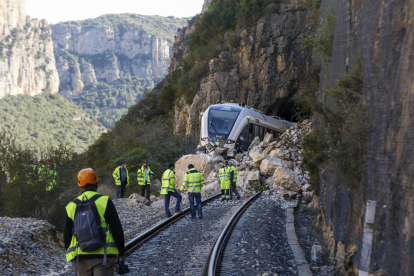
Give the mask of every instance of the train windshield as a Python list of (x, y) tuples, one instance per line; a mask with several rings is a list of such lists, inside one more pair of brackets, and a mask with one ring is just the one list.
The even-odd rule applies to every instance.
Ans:
[(211, 106), (209, 112), (208, 123), (209, 137), (211, 141), (217, 145), (222, 144), (228, 137), (234, 125), (234, 124), (243, 108), (236, 106)]

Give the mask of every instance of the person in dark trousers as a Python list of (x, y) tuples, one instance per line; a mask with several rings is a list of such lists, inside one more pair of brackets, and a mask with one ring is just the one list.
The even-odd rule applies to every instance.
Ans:
[[(82, 193), (76, 200), (69, 203), (66, 207), (67, 215), (63, 233), (67, 261), (72, 263), (72, 265), (77, 271), (77, 275), (82, 276), (114, 276), (115, 260), (125, 262), (125, 251), (124, 244), (125, 242), (123, 229), (114, 205), (109, 197), (100, 195), (96, 192), (98, 187), (98, 179), (96, 173), (91, 169), (82, 169), (78, 175), (78, 184)], [(93, 200), (100, 218), (102, 228), (105, 234), (105, 245), (93, 251), (83, 252), (80, 248), (77, 240), (82, 238), (74, 235), (76, 225), (74, 225), (76, 210), (78, 205), (74, 202), (81, 202), (89, 199)]]
[(126, 167), (126, 163), (123, 161), (121, 161), (121, 165), (114, 170), (113, 174), (116, 184), (117, 187), (116, 198), (124, 198), (125, 189), (128, 184), (129, 186), (129, 175), (128, 171)]
[(149, 201), (150, 200), (150, 196), (151, 180), (153, 179), (154, 175), (154, 174), (148, 165), (147, 162), (144, 162), (142, 167), (137, 171), (137, 180), (139, 185), (141, 185), (141, 196), (145, 197), (145, 190), (146, 192), (146, 197)]
[(188, 165), (188, 170), (185, 176), (182, 186), (180, 190), (183, 191), (187, 187), (189, 201), (190, 201), (191, 216), (192, 220), (196, 218), (196, 209), (193, 202), (197, 202), (197, 211), (200, 219), (204, 218), (203, 217), (202, 210), (202, 205), (201, 192), (204, 183), (202, 174), (194, 168), (195, 167), (191, 164)]
[(229, 166), (233, 173), (231, 182), (230, 191), (230, 200), (232, 200), (234, 192), (238, 200), (239, 198), (240, 200), (240, 195), (237, 190), (237, 184), (236, 186), (237, 180), (237, 171), (236, 167), (231, 164)]
[(182, 197), (180, 193), (176, 190), (175, 185), (175, 174), (174, 170), (175, 166), (174, 162), (169, 164), (169, 169), (168, 169), (163, 173), (162, 178), (162, 185), (160, 194), (166, 195), (165, 196), (165, 209), (166, 215), (167, 217), (171, 217), (172, 215), (169, 209), (170, 202), (171, 196), (176, 198), (177, 199), (175, 208), (175, 212), (177, 213), (181, 213), (180, 206), (181, 200), (182, 202)]

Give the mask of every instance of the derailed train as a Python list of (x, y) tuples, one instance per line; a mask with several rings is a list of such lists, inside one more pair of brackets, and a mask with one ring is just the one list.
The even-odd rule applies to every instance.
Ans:
[(275, 137), (281, 134), (283, 130), (295, 124), (277, 117), (266, 116), (260, 111), (244, 105), (238, 104), (227, 103), (225, 104), (211, 105), (205, 112), (201, 113), (202, 117), (201, 122), (201, 132), (199, 150), (211, 151), (218, 147), (227, 148), (227, 156), (232, 157), (241, 152), (247, 151), (254, 138), (259, 137), (262, 141), (266, 133), (271, 133)]

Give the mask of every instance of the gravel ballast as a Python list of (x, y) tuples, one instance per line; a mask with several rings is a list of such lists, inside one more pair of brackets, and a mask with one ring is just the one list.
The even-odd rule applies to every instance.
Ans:
[(244, 200), (236, 200), (228, 202), (221, 202), (219, 199), (209, 203), (203, 207), (203, 219), (191, 219), (189, 214), (185, 218), (174, 224), (165, 230), (159, 235), (145, 244), (137, 251), (127, 258), (127, 263), (131, 270), (130, 275), (202, 275), (207, 261), (215, 241), (230, 217), (244, 202)]
[(279, 198), (275, 195), (262, 195), (259, 199), (255, 201), (243, 215), (235, 228), (226, 248), (222, 272), (222, 275), (292, 275), (296, 275), (297, 269), (294, 259), (294, 255), (289, 246), (285, 229), (286, 215), (285, 216), (286, 208), (289, 203)]

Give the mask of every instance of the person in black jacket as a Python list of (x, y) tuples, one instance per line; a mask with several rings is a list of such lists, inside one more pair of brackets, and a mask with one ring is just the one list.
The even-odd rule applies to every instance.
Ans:
[[(98, 179), (95, 172), (91, 169), (84, 169), (79, 172), (78, 177), (78, 184), (82, 192), (78, 199), (82, 201), (93, 198), (97, 198), (94, 202), (100, 217), (102, 223), (102, 227), (106, 228), (105, 233), (106, 240), (105, 244), (106, 250), (102, 247), (91, 252), (83, 252), (79, 249), (77, 238), (72, 234), (75, 227), (74, 222), (75, 211), (77, 206), (75, 202), (70, 202), (66, 207), (67, 215), (63, 233), (67, 260), (72, 262), (72, 266), (77, 270), (79, 276), (113, 276), (116, 259), (125, 262), (125, 251), (124, 244), (125, 242), (123, 229), (116, 210), (114, 204), (108, 196), (101, 196), (96, 191), (98, 187)], [(79, 262), (76, 264), (77, 257), (79, 257)]]

